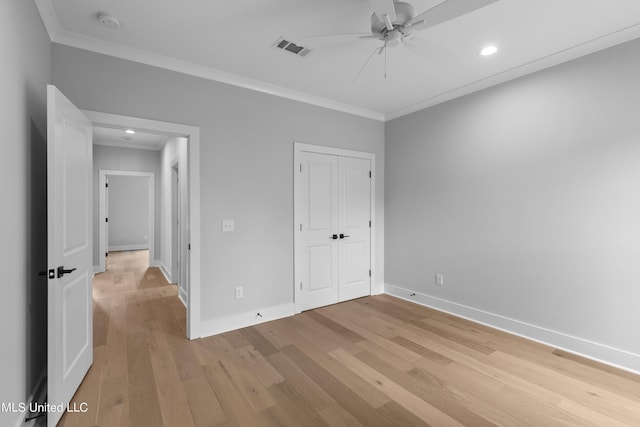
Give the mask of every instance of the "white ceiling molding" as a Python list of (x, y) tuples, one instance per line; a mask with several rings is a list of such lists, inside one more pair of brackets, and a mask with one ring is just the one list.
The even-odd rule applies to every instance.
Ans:
[(456, 98), (494, 86), (526, 75), (570, 61), (625, 42), (640, 38), (640, 23), (589, 41), (588, 41), (520, 66), (493, 75), (478, 81), (444, 92), (428, 99), (423, 100), (392, 112), (385, 115), (385, 121), (389, 121)]
[(65, 31), (60, 28), (51, 0), (36, 0), (36, 4), (52, 42), (98, 53), (198, 77), (255, 91), (284, 98), (379, 121), (385, 121), (385, 115), (382, 113), (289, 89), (195, 64), (142, 50), (107, 42), (93, 38)]

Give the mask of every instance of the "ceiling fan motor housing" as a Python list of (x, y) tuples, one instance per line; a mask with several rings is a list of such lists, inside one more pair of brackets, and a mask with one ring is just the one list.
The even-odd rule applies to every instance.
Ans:
[[(405, 2), (396, 2), (394, 5), (397, 19), (392, 22), (394, 28), (406, 26), (416, 15), (414, 7), (410, 4)], [(384, 35), (388, 31), (383, 17), (378, 17), (377, 13), (373, 13), (371, 17), (371, 28), (372, 34), (377, 34)]]

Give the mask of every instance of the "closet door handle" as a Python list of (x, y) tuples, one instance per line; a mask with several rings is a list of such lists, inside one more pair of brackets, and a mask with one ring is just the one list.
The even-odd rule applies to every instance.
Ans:
[(338, 239), (338, 235), (336, 234), (332, 234), (334, 235), (329, 236), (329, 238), (334, 240)]
[(345, 239), (343, 238), (351, 237), (349, 235), (341, 234), (339, 235), (340, 239)]

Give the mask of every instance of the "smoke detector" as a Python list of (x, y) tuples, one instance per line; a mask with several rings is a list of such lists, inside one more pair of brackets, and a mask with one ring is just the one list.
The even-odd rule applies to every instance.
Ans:
[(121, 25), (120, 20), (115, 17), (105, 13), (99, 13), (97, 16), (98, 21), (104, 26), (111, 29), (116, 29), (120, 27)]

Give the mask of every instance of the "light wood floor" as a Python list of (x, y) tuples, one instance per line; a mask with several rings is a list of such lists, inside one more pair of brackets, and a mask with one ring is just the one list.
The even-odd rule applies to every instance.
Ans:
[(445, 426), (525, 425), (534, 426), (575, 425), (609, 426), (626, 425), (640, 426), (640, 377), (388, 296), (369, 297), (308, 312), (296, 316), (194, 341), (185, 340), (185, 310), (177, 297), (175, 287), (167, 284), (159, 270), (146, 267), (146, 252), (125, 252), (109, 255), (110, 272), (96, 276), (94, 284), (94, 364), (73, 400), (78, 404), (87, 401), (89, 412), (64, 415), (61, 425), (68, 426), (281, 426), (297, 425), (362, 426), (422, 425)]

